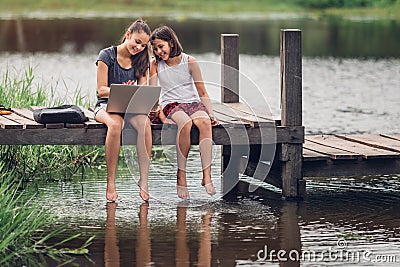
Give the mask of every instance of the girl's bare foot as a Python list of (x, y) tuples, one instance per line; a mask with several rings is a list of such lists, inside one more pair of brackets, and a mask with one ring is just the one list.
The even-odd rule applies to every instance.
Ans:
[(178, 170), (177, 175), (177, 193), (178, 197), (184, 199), (188, 199), (190, 198), (188, 188), (187, 190), (186, 176), (186, 172), (182, 170)]
[(142, 180), (139, 180), (138, 185), (140, 189), (140, 190), (139, 194), (143, 201), (148, 202), (150, 197), (149, 198), (148, 187), (147, 183), (145, 186), (141, 181)]
[(118, 197), (118, 195), (116, 191), (116, 187), (114, 183), (108, 183), (107, 186), (106, 194), (106, 198), (108, 201), (115, 202)]
[(144, 200), (146, 202), (150, 201), (149, 200), (149, 195), (147, 191), (142, 189), (141, 187), (140, 190), (139, 194), (143, 201)]
[(203, 178), (202, 181), (201, 185), (204, 186), (207, 193), (212, 196), (212, 195), (216, 194), (216, 190), (211, 180), (211, 178), (205, 179), (207, 178)]

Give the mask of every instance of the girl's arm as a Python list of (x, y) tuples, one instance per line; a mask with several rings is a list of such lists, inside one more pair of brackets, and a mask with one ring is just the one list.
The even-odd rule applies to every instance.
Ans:
[(148, 71), (146, 71), (145, 76), (141, 76), (137, 81), (137, 84), (140, 85), (148, 85), (148, 76), (149, 78), (148, 73)]
[(157, 76), (158, 78), (157, 73), (158, 69), (157, 68), (156, 60), (155, 59), (151, 61), (150, 66), (150, 70), (149, 85), (157, 85)]
[(211, 121), (212, 125), (217, 125), (218, 121), (215, 116), (213, 111), (210, 99), (204, 84), (200, 68), (195, 58), (190, 56), (189, 57), (188, 63), (189, 71), (191, 72), (195, 86), (202, 103), (204, 104), (208, 111)]
[(108, 67), (104, 62), (100, 61), (98, 61), (97, 72), (97, 93), (99, 97), (104, 98), (108, 98), (110, 90), (111, 89), (107, 86), (108, 84)]
[[(153, 60), (152, 60), (150, 64), (149, 85), (154, 86), (158, 85), (157, 84), (157, 77), (158, 79), (157, 73), (158, 69), (157, 68), (157, 64), (155, 59)], [(151, 112), (151, 114), (155, 115), (155, 116), (159, 117), (162, 123), (165, 123), (167, 119), (160, 105), (158, 105), (157, 110)]]

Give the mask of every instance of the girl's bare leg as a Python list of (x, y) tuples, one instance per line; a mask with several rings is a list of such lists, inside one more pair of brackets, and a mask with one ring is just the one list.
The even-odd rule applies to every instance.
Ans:
[(178, 111), (172, 115), (172, 120), (178, 125), (178, 130), (176, 142), (177, 161), (178, 165), (177, 178), (177, 192), (179, 197), (185, 199), (189, 199), (189, 193), (187, 189), (186, 174), (186, 168), (187, 158), (189, 153), (190, 147), (190, 133), (192, 125), (192, 120), (187, 114), (182, 111)]
[(138, 182), (140, 189), (140, 197), (145, 201), (149, 201), (148, 182), (148, 175), (150, 163), (151, 154), (152, 146), (152, 138), (150, 122), (146, 115), (137, 115), (130, 118), (130, 122), (137, 132), (137, 150), (139, 166), (140, 178)]
[(204, 186), (208, 194), (213, 195), (217, 192), (216, 191), (212, 183), (211, 176), (212, 149), (212, 128), (210, 119), (207, 113), (203, 111), (197, 111), (191, 116), (193, 120), (193, 124), (199, 129), (199, 146), (201, 158), (203, 173), (202, 185)]
[(108, 128), (105, 143), (105, 148), (107, 171), (107, 182), (106, 199), (113, 202), (118, 198), (115, 181), (116, 171), (119, 156), (120, 148), (120, 140), (122, 129), (124, 124), (123, 119), (120, 115), (107, 113), (104, 109), (100, 109), (96, 116), (96, 121), (106, 124)]

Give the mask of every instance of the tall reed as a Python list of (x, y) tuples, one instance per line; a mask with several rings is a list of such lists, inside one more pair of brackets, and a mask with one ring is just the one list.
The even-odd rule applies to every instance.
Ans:
[[(38, 253), (46, 255), (56, 261), (63, 260), (68, 253), (78, 254), (87, 252), (86, 247), (90, 244), (90, 239), (79, 249), (59, 249), (60, 244), (50, 246), (46, 245), (46, 241), (64, 231), (64, 227), (58, 227), (54, 230), (41, 231), (45, 228), (55, 223), (55, 217), (39, 207), (33, 206), (23, 190), (19, 190), (22, 180), (30, 180), (36, 177), (44, 177), (55, 179), (70, 177), (81, 168), (92, 165), (103, 148), (98, 147), (81, 146), (77, 147), (67, 146), (34, 146), (4, 145), (0, 148), (0, 243), (0, 266), (8, 265), (12, 266), (16, 259), (28, 260), (30, 256)], [(52, 106), (62, 104), (62, 99), (54, 97), (56, 88), (53, 87), (46, 91), (43, 85), (35, 83), (33, 67), (28, 66), (23, 72), (15, 69), (6, 70), (0, 80), (0, 104), (7, 107), (20, 108), (26, 108), (30, 106)], [(78, 89), (73, 98), (77, 104), (82, 105), (84, 99)], [(79, 236), (77, 235), (65, 239), (62, 243)], [(35, 258), (29, 261), (29, 265), (35, 265)]]
[[(10, 145), (10, 146), (0, 146), (0, 162), (5, 162), (7, 168), (13, 169), (17, 176), (31, 179), (35, 176), (57, 178), (65, 178), (71, 176), (80, 169), (94, 164), (99, 155), (104, 155), (104, 148), (100, 146), (63, 146), (59, 145), (27, 146)], [(4, 73), (0, 80), (0, 104), (7, 107), (20, 108), (27, 108), (31, 106), (54, 106), (73, 102), (78, 105), (85, 106), (90, 105), (90, 100), (81, 95), (79, 88), (73, 93), (71, 98), (65, 97), (55, 97), (55, 93), (59, 84), (66, 86), (62, 80), (57, 82), (56, 86), (50, 85), (49, 89), (45, 90), (44, 85), (35, 83), (33, 67), (29, 66), (23, 71), (19, 71), (15, 69), (7, 69)]]
[[(26, 259), (38, 253), (46, 255), (57, 261), (68, 259), (68, 254), (84, 254), (88, 253), (87, 248), (93, 238), (89, 238), (81, 247), (74, 249), (59, 248), (59, 246), (66, 242), (79, 236), (79, 234), (68, 238), (56, 245), (47, 245), (46, 241), (64, 231), (64, 227), (59, 227), (49, 232), (41, 231), (47, 228), (55, 222), (55, 216), (47, 213), (43, 208), (31, 205), (30, 201), (34, 196), (28, 197), (19, 189), (20, 183), (16, 182), (13, 171), (6, 169), (4, 162), (0, 162), (0, 205), (2, 208), (0, 210), (0, 266), (13, 266), (16, 260)], [(34, 264), (34, 259), (30, 262)]]

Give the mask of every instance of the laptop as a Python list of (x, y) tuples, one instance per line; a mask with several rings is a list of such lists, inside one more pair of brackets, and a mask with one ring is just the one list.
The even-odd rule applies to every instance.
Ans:
[(135, 85), (119, 84), (110, 84), (110, 92), (106, 111), (112, 113), (119, 113), (142, 114), (148, 114), (152, 109), (156, 109), (158, 104), (161, 88), (160, 86)]

